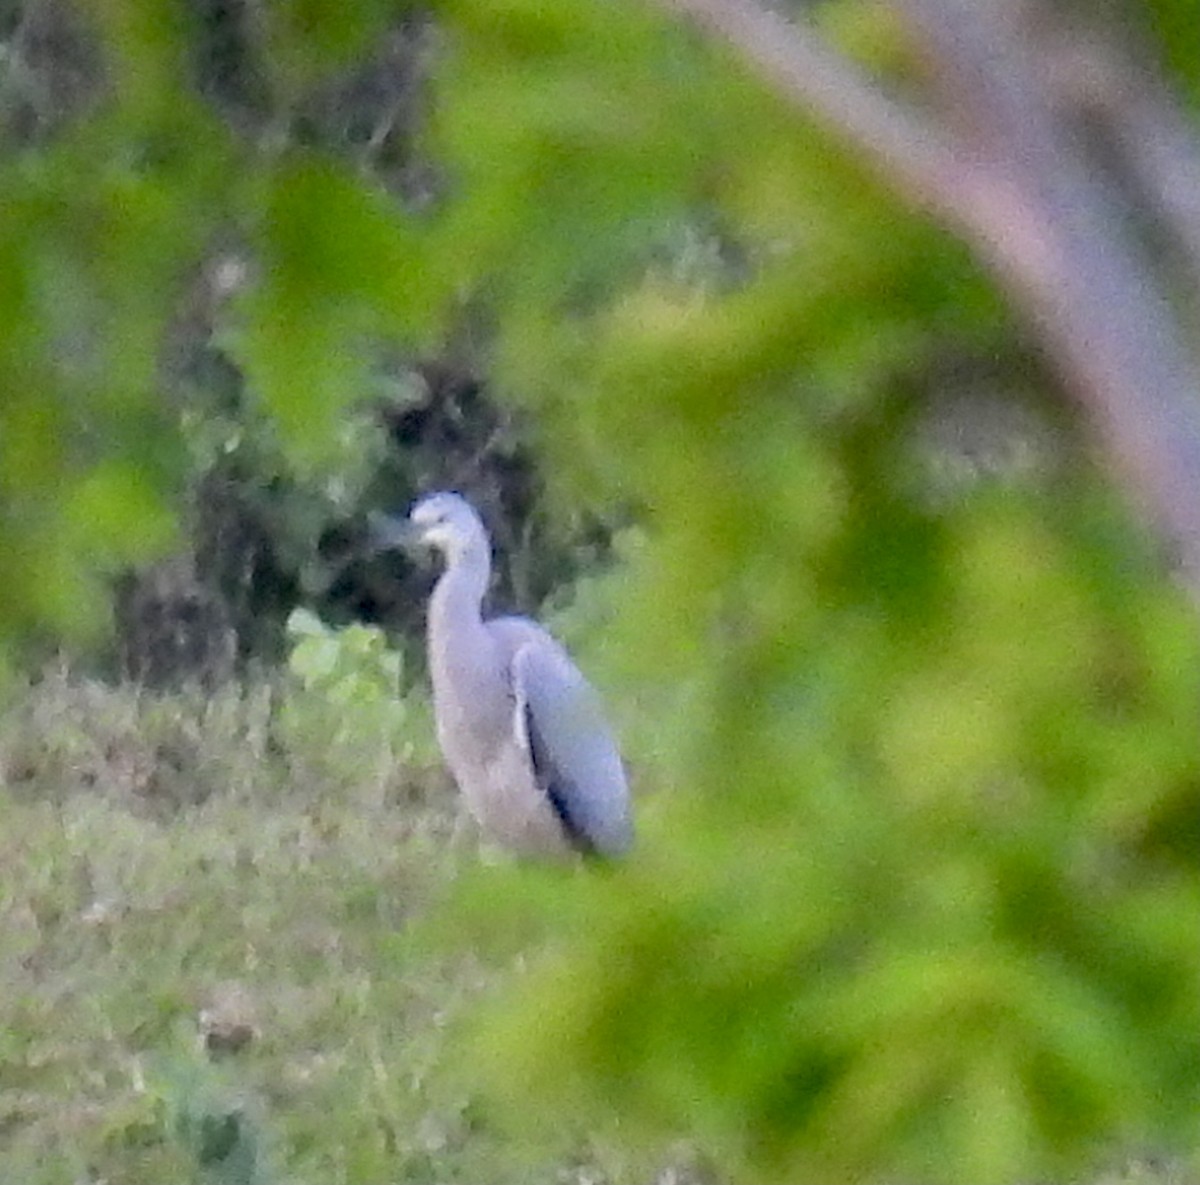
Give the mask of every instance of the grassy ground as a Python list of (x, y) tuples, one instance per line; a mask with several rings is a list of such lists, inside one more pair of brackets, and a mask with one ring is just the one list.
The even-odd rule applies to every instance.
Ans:
[(473, 1113), (469, 1091), (444, 1072), (446, 1034), (470, 1000), (496, 977), (469, 950), (414, 948), (408, 931), (479, 858), (470, 831), (457, 824), (453, 796), (426, 741), (395, 736), (342, 735), (313, 714), (288, 715), (271, 689), (157, 697), (53, 674), (17, 697), (0, 724), (0, 1181), (5, 1184), (216, 1182), (273, 1185), (277, 1182), (583, 1182), (609, 1179), (586, 1154), (577, 1166), (531, 1168)]
[[(572, 1164), (541, 1163), (488, 1127), (464, 1081), (448, 1071), (454, 1021), (503, 974), (465, 943), (414, 941), (413, 936), (479, 854), (429, 743), (430, 725), (417, 703), (400, 719), (381, 715), (364, 731), (347, 731), (329, 707), (271, 687), (158, 697), (53, 673), (16, 696), (0, 718), (0, 1185), (313, 1185), (465, 1182), (474, 1185), (695, 1184), (708, 1179), (685, 1164), (641, 1163), (583, 1141)], [(1103, 1181), (1184, 1185), (1188, 1172), (1145, 1160)]]

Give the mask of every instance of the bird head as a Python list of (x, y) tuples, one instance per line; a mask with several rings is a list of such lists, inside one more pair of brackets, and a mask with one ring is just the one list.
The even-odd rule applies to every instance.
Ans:
[(451, 560), (480, 545), (486, 546), (486, 536), (483, 525), (474, 509), (460, 494), (440, 492), (425, 496), (415, 504), (406, 519), (382, 515), (371, 515), (371, 533), (376, 550), (422, 545), (435, 548)]

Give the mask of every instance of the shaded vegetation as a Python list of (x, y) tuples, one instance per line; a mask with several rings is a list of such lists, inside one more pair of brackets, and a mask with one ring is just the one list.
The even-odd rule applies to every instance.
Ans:
[[(394, 212), (426, 208), (432, 201), (434, 161), (417, 143), (427, 117), (432, 35), (428, 16), (393, 5), (297, 22), (250, 2), (197, 3), (163, 26), (137, 4), (109, 6), (98, 14), (47, 0), (14, 6), (4, 40), (6, 68), (0, 102), (7, 152), (7, 270), (11, 277), (4, 424), (11, 486), (4, 540), (23, 575), (7, 589), (12, 635), (29, 655), (32, 636), (97, 646), (114, 577), (120, 589), (115, 668), (160, 686), (284, 656), (283, 621), (298, 601), (337, 621), (363, 616), (412, 633), (423, 581), (414, 573), (361, 555), (361, 517), (368, 506), (402, 506), (429, 484), (461, 486), (495, 515), (501, 549), (498, 591), (510, 604), (531, 608), (606, 545), (607, 527), (594, 517), (555, 522), (538, 508), (542, 484), (528, 423), (491, 399), (470, 338), (421, 344), (395, 320), (363, 306), (418, 293)], [(325, 217), (325, 202), (351, 202), (357, 215)]]
[[(7, 560), (0, 619), (14, 670), (49, 649), (94, 647), (121, 580), (122, 664), (144, 684), (171, 687), (183, 667), (206, 689), (154, 693), (53, 675), (16, 691), (4, 725), (0, 1125), (21, 1179), (512, 1180), (594, 1176), (645, 1181), (691, 1151), (718, 1180), (1074, 1180), (1141, 1147), (1193, 1155), (1200, 1018), (1198, 648), (1194, 603), (1166, 558), (1188, 550), (1191, 486), (1151, 478), (1194, 419), (1190, 388), (1168, 392), (1150, 436), (1126, 435), (1078, 333), (1048, 333), (1054, 303), (1029, 306), (995, 261), (909, 209), (752, 68), (652, 4), (612, 0), (267, 5), (229, 0), (174, 7), (124, 0), (78, 9), (30, 0), (5, 16), (0, 169), (0, 549)], [(331, 630), (357, 612), (412, 631), (422, 578), (359, 557), (360, 510), (437, 483), (474, 494), (504, 546), (500, 601), (550, 605), (617, 707), (639, 788), (639, 853), (602, 876), (482, 864), (454, 829), (413, 670), (376, 632)], [(1051, 14), (1133, 75), (1170, 112), (1174, 150), (1149, 162), (1089, 89), (1058, 95), (1112, 219), (1112, 257), (1133, 258), (1163, 297), (1140, 308), (1190, 349), (1189, 224), (1150, 165), (1193, 160), (1194, 2), (1156, 0), (1146, 29), (1119, 3), (1106, 21)], [(980, 18), (958, 5), (945, 31), (905, 19), (914, 5), (833, 1), (795, 9), (884, 92), (944, 108), (932, 42)], [(1035, 3), (1002, 27), (1026, 76), (1075, 61), (1044, 56)], [(292, 645), (292, 674), (229, 683)]]

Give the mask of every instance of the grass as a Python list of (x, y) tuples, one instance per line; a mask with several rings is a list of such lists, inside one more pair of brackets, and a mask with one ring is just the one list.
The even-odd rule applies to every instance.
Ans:
[(0, 724), (0, 1183), (35, 1185), (68, 1182), (154, 1183), (515, 1182), (607, 1181), (596, 1164), (531, 1167), (475, 1114), (469, 1092), (444, 1067), (452, 1021), (499, 976), (468, 949), (433, 949), (410, 941), (409, 923), (425, 916), (478, 857), (470, 830), (458, 825), (454, 796), (426, 740), (399, 735), (346, 735), (274, 688), (160, 696), (89, 682), (56, 670), (18, 696)]
[[(571, 1163), (546, 1163), (488, 1126), (451, 1054), (455, 1021), (510, 971), (454, 935), (435, 945), (417, 936), (479, 854), (430, 742), (428, 711), (416, 700), (392, 714), (339, 714), (319, 697), (271, 685), (159, 696), (97, 683), (55, 669), (21, 692), (0, 716), (0, 1185), (381, 1185), (404, 1182), (498, 1185), (692, 1185), (712, 1181), (682, 1156), (656, 1163), (582, 1139)], [(1099, 1184), (1184, 1185), (1187, 1171), (1147, 1159)]]

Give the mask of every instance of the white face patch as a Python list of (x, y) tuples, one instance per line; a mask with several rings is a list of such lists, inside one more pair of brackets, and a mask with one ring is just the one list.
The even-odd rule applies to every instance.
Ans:
[(453, 524), (433, 505), (418, 505), (409, 516), (409, 522), (419, 529), (420, 539), (422, 543), (448, 550), (454, 537)]
[(486, 534), (480, 521), (466, 502), (454, 495), (438, 494), (418, 503), (409, 513), (408, 521), (412, 529), (412, 535), (423, 544), (439, 551), (452, 563), (468, 553), (480, 541), (486, 548)]
[(434, 508), (420, 504), (409, 514), (409, 521), (416, 526), (424, 528), (429, 528), (438, 522), (439, 516)]
[(420, 537), (424, 543), (444, 549), (449, 550), (454, 538), (453, 528), (445, 522), (424, 527)]

